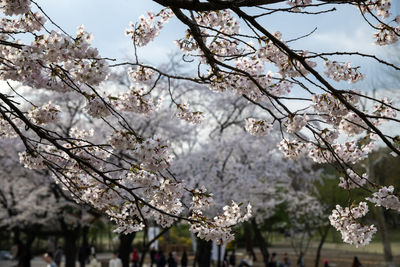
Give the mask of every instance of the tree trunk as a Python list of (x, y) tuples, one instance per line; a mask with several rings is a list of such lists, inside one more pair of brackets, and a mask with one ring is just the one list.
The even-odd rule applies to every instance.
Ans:
[(385, 220), (383, 211), (382, 207), (374, 207), (373, 211), (377, 220), (378, 232), (379, 232), (381, 237), (384, 254), (384, 258), (387, 263), (389, 263), (393, 262), (393, 256), (391, 248), (391, 244), (389, 239), (387, 227)]
[(248, 222), (244, 222), (244, 232), (246, 244), (246, 251), (251, 253), (254, 261), (256, 261), (256, 255), (253, 248), (253, 243), (251, 227), (249, 223)]
[(119, 237), (120, 242), (119, 247), (119, 258), (121, 259), (123, 267), (129, 267), (130, 258), (130, 254), (132, 251), (132, 241), (134, 240), (136, 233), (131, 233), (129, 234), (120, 234)]
[(268, 266), (269, 255), (267, 243), (262, 235), (262, 234), (254, 218), (251, 221), (252, 225), (255, 235), (255, 237), (260, 248), (260, 250), (263, 256), (263, 259), (265, 266)]
[(149, 249), (146, 247), (142, 250), (142, 252), (141, 257), (139, 263), (139, 267), (142, 267), (144, 263), (145, 257)]
[(321, 239), (318, 246), (316, 256), (315, 263), (315, 267), (318, 267), (319, 265), (321, 255), (321, 251), (324, 243), (328, 234), (330, 227), (330, 225), (326, 226), (325, 227), (322, 231), (321, 235)]
[(218, 252), (217, 255), (218, 259), (217, 260), (217, 266), (220, 267), (221, 267), (221, 245), (217, 245)]
[[(381, 239), (384, 252), (384, 258), (387, 263), (389, 263), (393, 262), (393, 256), (391, 248), (390, 240), (389, 240), (387, 228), (382, 207), (374, 207), (373, 211), (375, 215), (377, 222), (378, 230), (381, 236)], [(376, 182), (380, 183), (379, 179), (376, 175), (376, 165), (380, 163), (381, 158), (379, 158), (373, 162), (373, 161), (370, 155), (368, 158), (368, 172), (369, 178), (372, 182)]]
[(75, 267), (77, 256), (77, 243), (79, 235), (80, 228), (76, 228), (72, 230), (69, 230), (63, 229), (64, 235), (64, 242), (65, 262), (65, 267)]
[(21, 241), (20, 243), (20, 247), (18, 249), (21, 251), (19, 252), (18, 265), (20, 267), (31, 267), (31, 263), (32, 255), (31, 250), (32, 244), (35, 238), (31, 231), (29, 234), (28, 232), (26, 239), (27, 239), (25, 244), (24, 245)]
[(89, 226), (84, 226), (82, 229), (82, 241), (80, 247), (78, 251), (78, 260), (80, 264), (81, 267), (84, 267), (87, 259), (89, 258), (89, 242), (88, 238)]
[(207, 241), (197, 238), (197, 244), (196, 259), (199, 267), (210, 267), (211, 263), (211, 257), (212, 243), (211, 241)]
[(84, 226), (82, 229), (82, 246), (85, 248), (89, 247), (88, 237), (89, 231), (89, 226)]
[(14, 244), (18, 244), (20, 241), (20, 229), (18, 227), (14, 227), (13, 230), (13, 242)]

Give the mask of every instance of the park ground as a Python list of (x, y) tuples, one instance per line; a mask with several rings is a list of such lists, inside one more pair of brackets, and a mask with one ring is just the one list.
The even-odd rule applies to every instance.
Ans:
[[(323, 266), (323, 262), (326, 258), (329, 261), (330, 267), (351, 267), (353, 258), (355, 255), (359, 258), (363, 265), (363, 267), (375, 267), (386, 266), (383, 260), (383, 255), (381, 245), (380, 243), (373, 243), (366, 247), (360, 248), (344, 244), (330, 243), (326, 243), (322, 251), (321, 260), (319, 266)], [(278, 260), (282, 259), (285, 252), (288, 254), (292, 262), (292, 266), (296, 267), (296, 256), (291, 247), (286, 243), (279, 243), (269, 248), (270, 253), (274, 252), (277, 253)], [(313, 267), (314, 263), (316, 247), (317, 243), (312, 243), (305, 258), (306, 262), (306, 267)], [(392, 249), (395, 259), (396, 266), (400, 266), (400, 242), (392, 243)], [(103, 263), (102, 267), (108, 267), (108, 261), (111, 257), (111, 253), (101, 253), (96, 257)], [(45, 267), (45, 264), (40, 257), (35, 257), (32, 261), (32, 267)], [(256, 261), (253, 266), (258, 267), (264, 266), (262, 262), (262, 256), (256, 248), (257, 261)], [(0, 261), (0, 267), (10, 267), (15, 266), (16, 262), (8, 261)], [(241, 258), (244, 257), (245, 252), (243, 248), (237, 251), (237, 266), (239, 263)], [(192, 266), (193, 256), (189, 254), (189, 266)], [(149, 259), (146, 259), (145, 266), (149, 266)], [(77, 267), (79, 266), (77, 262)]]

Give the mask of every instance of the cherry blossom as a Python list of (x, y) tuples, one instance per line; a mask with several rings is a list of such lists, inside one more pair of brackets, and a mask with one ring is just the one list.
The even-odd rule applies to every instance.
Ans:
[(111, 113), (110, 109), (107, 107), (107, 103), (109, 105), (104, 99), (96, 96), (90, 96), (88, 97), (89, 99), (85, 107), (86, 110), (89, 115), (95, 118), (104, 118), (110, 115)]
[(178, 105), (177, 106), (178, 112), (176, 113), (176, 117), (192, 124), (201, 124), (204, 119), (204, 117), (203, 113), (199, 111), (191, 112), (189, 109), (189, 105), (187, 104), (180, 104)]
[(360, 175), (356, 173), (352, 170), (351, 169), (347, 169), (346, 172), (347, 176), (345, 177), (341, 177), (339, 178), (340, 180), (339, 186), (345, 188), (345, 189), (356, 188), (363, 186), (368, 178), (366, 173)]
[(155, 72), (152, 70), (148, 68), (145, 68), (140, 66), (135, 70), (131, 68), (128, 71), (129, 75), (133, 81), (138, 82), (143, 82), (151, 80), (154, 76)]
[(288, 133), (294, 133), (300, 131), (307, 123), (308, 119), (309, 119), (307, 115), (299, 116), (301, 115), (297, 115), (293, 117), (288, 117), (284, 122), (286, 129)]
[(345, 243), (353, 244), (357, 247), (368, 245), (371, 240), (374, 233), (375, 234), (377, 230), (374, 225), (363, 225), (357, 222), (356, 220), (366, 215), (368, 211), (368, 207), (366, 202), (360, 202), (359, 206), (349, 208), (347, 207), (344, 209), (338, 204), (329, 217), (331, 223), (341, 234), (343, 239)]
[(394, 191), (394, 187), (392, 186), (387, 186), (389, 187), (383, 186), (385, 187), (380, 188), (378, 192), (373, 193), (371, 198), (367, 198), (367, 200), (373, 203), (377, 206), (382, 206), (386, 208), (387, 209), (391, 209), (395, 210), (400, 211), (400, 201), (398, 197), (393, 193)]
[[(194, 233), (199, 237), (206, 240), (217, 240), (217, 244), (225, 244), (233, 240), (233, 235), (230, 229), (231, 226), (235, 225), (240, 222), (248, 220), (251, 216), (251, 205), (249, 204), (243, 212), (236, 202), (232, 202), (231, 206), (227, 206), (223, 207), (223, 213), (215, 217), (214, 218), (210, 225), (201, 224), (201, 223), (192, 224), (190, 230)], [(193, 219), (197, 219), (201, 214), (195, 213), (190, 217)]]
[[(167, 22), (174, 14), (167, 9), (163, 9), (159, 14), (155, 14), (151, 12), (147, 12), (147, 17), (141, 15), (139, 18), (140, 23), (137, 26), (133, 23), (130, 24), (130, 28), (126, 30), (126, 35), (130, 36), (136, 45), (140, 47), (146, 45), (154, 39), (158, 35), (160, 31), (163, 27), (163, 24)], [(160, 20), (156, 21), (159, 16)]]
[(335, 61), (332, 61), (326, 60), (324, 64), (327, 70), (325, 71), (325, 75), (326, 75), (330, 78), (334, 79), (336, 81), (348, 81), (354, 83), (364, 79), (364, 75), (358, 72), (358, 68), (353, 68), (349, 62), (342, 64), (339, 63)]
[(161, 98), (157, 99), (153, 99), (148, 95), (145, 94), (145, 88), (141, 87), (137, 89), (135, 86), (132, 86), (129, 92), (118, 95), (114, 105), (118, 110), (139, 113), (148, 115), (155, 111), (160, 107), (162, 100)]
[(360, 134), (365, 130), (366, 126), (364, 121), (356, 114), (352, 112), (350, 112), (345, 116), (343, 117), (339, 124), (339, 129), (343, 132), (350, 136), (352, 136)]
[(247, 132), (248, 132), (252, 135), (257, 136), (263, 136), (268, 134), (271, 130), (273, 126), (273, 125), (263, 120), (257, 120), (253, 118), (250, 118), (246, 120), (245, 128)]
[[(2, 116), (0, 116), (0, 137), (3, 138), (14, 138), (18, 136), (15, 130), (11, 124)], [(23, 122), (20, 119), (16, 118), (11, 118), (12, 123), (17, 127), (17, 129), (21, 128), (23, 126)]]
[(34, 123), (39, 125), (44, 124), (57, 122), (60, 118), (60, 107), (56, 105), (55, 105), (50, 102), (50, 103), (40, 107), (34, 108), (29, 111), (29, 117)]
[(3, 13), (8, 16), (15, 15), (23, 14), (28, 12), (30, 9), (31, 1), (29, 0), (1, 0), (0, 3), (1, 8)]

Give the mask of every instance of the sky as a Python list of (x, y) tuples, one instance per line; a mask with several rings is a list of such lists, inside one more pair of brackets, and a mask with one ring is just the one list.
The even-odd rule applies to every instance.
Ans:
[[(100, 51), (102, 56), (122, 59), (127, 56), (132, 56), (133, 50), (132, 42), (124, 33), (130, 22), (135, 22), (140, 15), (150, 10), (156, 12), (160, 10), (161, 6), (150, 0), (56, 0), (36, 0), (53, 20), (69, 33), (73, 33), (80, 24), (85, 25), (85, 29), (93, 34), (95, 39), (93, 43)], [(315, 33), (309, 37), (293, 44), (295, 48), (317, 51), (357, 50), (370, 53), (385, 54), (383, 50), (373, 44), (372, 35), (373, 31), (363, 20), (357, 9), (346, 5), (338, 6), (338, 11), (329, 14), (317, 15), (274, 14), (259, 21), (270, 31), (281, 31), (285, 39), (292, 39), (308, 33), (317, 27)], [(184, 34), (185, 27), (174, 18), (165, 28), (155, 41), (145, 48), (140, 49), (141, 60), (158, 64), (168, 60), (168, 54), (177, 49), (172, 41), (181, 38)], [(398, 11), (400, 8), (395, 7)]]

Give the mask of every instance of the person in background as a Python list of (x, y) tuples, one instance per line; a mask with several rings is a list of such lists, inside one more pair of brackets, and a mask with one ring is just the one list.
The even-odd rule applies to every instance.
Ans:
[(86, 255), (87, 248), (86, 248), (83, 246), (81, 246), (78, 253), (78, 260), (80, 264), (80, 267), (85, 267), (86, 262), (86, 258), (87, 254)]
[(57, 267), (57, 264), (54, 262), (52, 253), (50, 252), (46, 253), (42, 256), (42, 258), (47, 264), (47, 267)]
[(224, 254), (222, 266), (225, 267), (229, 267), (229, 263), (228, 252), (226, 249)]
[(359, 261), (357, 256), (355, 256), (353, 262), (352, 267), (362, 267), (362, 265), (360, 261)]
[(176, 263), (176, 266), (178, 266), (179, 259), (177, 254), (178, 253), (174, 251), (173, 250), (172, 255)]
[(271, 256), (271, 258), (268, 264), (268, 267), (278, 267), (276, 256), (276, 254), (274, 251)]
[(229, 258), (229, 266), (231, 267), (235, 267), (236, 265), (236, 260), (235, 249), (233, 249)]
[(283, 261), (283, 266), (286, 267), (290, 267), (291, 265), (291, 263), (290, 258), (289, 258), (287, 253), (285, 251)]
[(157, 267), (165, 267), (166, 264), (166, 260), (164, 255), (162, 251), (163, 250), (159, 250), (158, 256)]
[(327, 259), (325, 259), (324, 262), (324, 267), (329, 267), (329, 263)]
[(90, 251), (89, 255), (95, 255), (96, 253), (95, 247), (93, 245), (91, 246), (90, 247)]
[(18, 251), (18, 244), (16, 243), (12, 245), (11, 250), (12, 258), (13, 260), (17, 259)]
[(177, 263), (174, 257), (173, 252), (170, 252), (169, 255), (167, 262), (168, 263), (168, 267), (177, 267)]
[(60, 266), (63, 254), (63, 252), (61, 246), (58, 246), (54, 256), (54, 260), (58, 267), (59, 266)]
[(244, 259), (242, 259), (239, 265), (239, 267), (243, 267), (244, 266), (249, 267), (253, 265), (253, 256), (251, 252), (252, 251), (248, 251)]
[(136, 246), (133, 250), (132, 255), (132, 260), (133, 264), (132, 267), (136, 267), (138, 266), (139, 256)]
[(112, 257), (110, 261), (109, 262), (109, 267), (122, 267), (122, 261), (117, 257), (117, 253), (115, 251), (112, 255)]
[(297, 266), (300, 267), (305, 267), (304, 257), (303, 252), (301, 252), (297, 261)]
[(96, 256), (97, 255), (93, 254), (89, 256), (90, 260), (90, 263), (89, 261), (88, 267), (101, 267), (101, 264), (98, 260), (97, 262)]
[(186, 250), (184, 250), (182, 255), (181, 262), (181, 266), (183, 267), (187, 267), (188, 262), (188, 258), (187, 255)]
[(153, 267), (153, 264), (156, 264), (156, 255), (157, 253), (155, 249), (154, 248), (153, 246), (150, 251), (150, 261), (151, 259), (150, 267)]

